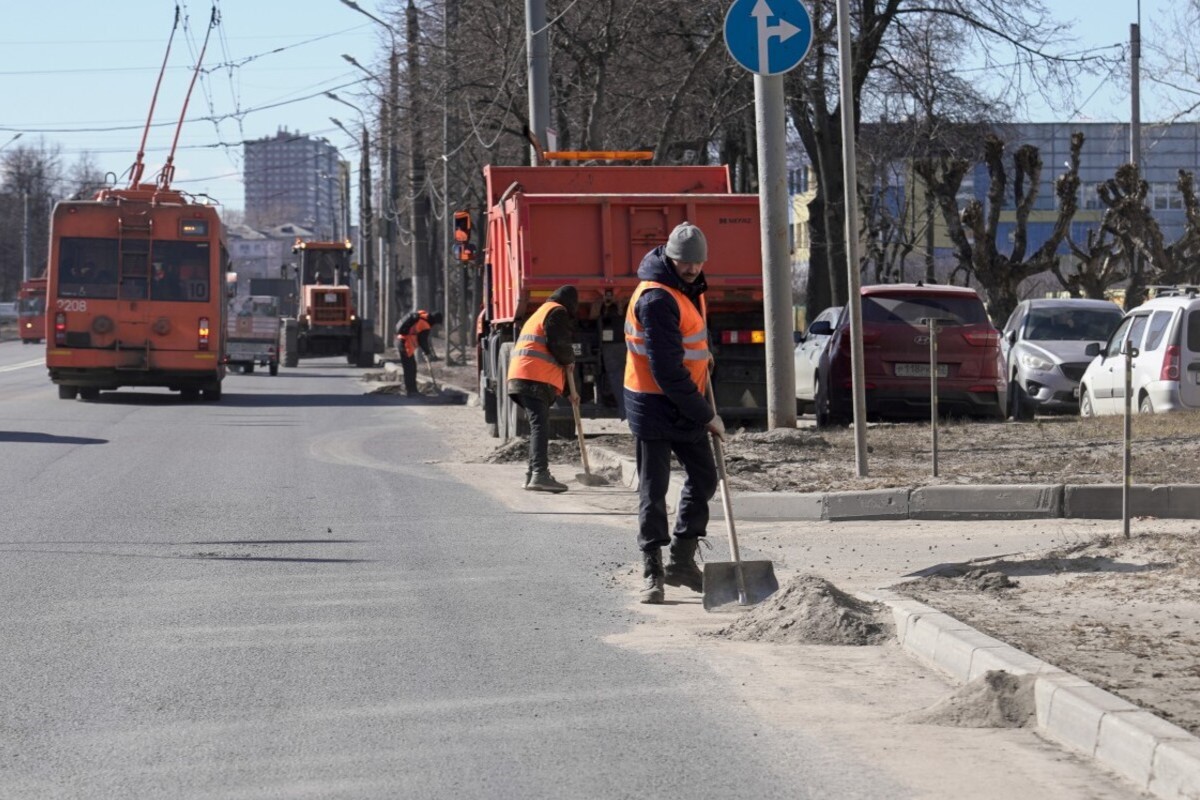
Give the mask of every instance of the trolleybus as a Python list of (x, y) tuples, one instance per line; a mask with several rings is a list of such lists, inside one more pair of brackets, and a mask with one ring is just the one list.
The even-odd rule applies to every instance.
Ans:
[[(127, 189), (104, 188), (93, 199), (60, 201), (52, 212), (47, 287), (47, 367), (61, 399), (95, 399), (101, 391), (129, 386), (165, 387), (191, 398), (219, 399), (225, 371), (224, 346), (226, 327), (225, 275), (230, 269), (221, 220), (213, 203), (203, 202), (170, 187), (174, 172), (173, 159), (187, 107), (210, 36), (218, 20), (215, 7), (166, 161), (155, 180), (143, 182), (145, 145), (167, 61), (165, 56)], [(181, 19), (177, 8), (167, 55)]]
[(45, 337), (46, 316), (45, 312), (47, 280), (44, 276), (23, 281), (18, 292), (17, 305), (19, 335), (23, 344), (39, 344)]

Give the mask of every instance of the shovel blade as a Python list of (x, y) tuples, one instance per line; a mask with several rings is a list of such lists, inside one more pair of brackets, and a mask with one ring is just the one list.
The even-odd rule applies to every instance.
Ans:
[(594, 487), (607, 486), (608, 484), (607, 480), (598, 475), (593, 475), (589, 473), (577, 473), (575, 477), (581, 485)]
[(745, 598), (741, 594), (738, 575), (739, 564), (734, 562), (705, 562), (703, 574), (703, 607), (708, 611), (727, 606), (750, 606), (759, 603), (778, 590), (779, 586), (771, 561), (741, 561), (740, 566), (745, 585)]

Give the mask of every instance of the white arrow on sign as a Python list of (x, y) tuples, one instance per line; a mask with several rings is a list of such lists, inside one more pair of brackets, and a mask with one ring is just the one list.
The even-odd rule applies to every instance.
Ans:
[(781, 17), (776, 25), (768, 25), (768, 18), (775, 15), (766, 0), (757, 0), (751, 14), (757, 21), (759, 72), (769, 72), (768, 48), (770, 37), (777, 37), (782, 43), (802, 31)]

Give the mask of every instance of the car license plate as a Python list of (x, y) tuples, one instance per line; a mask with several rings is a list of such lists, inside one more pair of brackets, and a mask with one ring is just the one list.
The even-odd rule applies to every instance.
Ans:
[[(899, 377), (930, 377), (930, 368), (929, 364), (923, 363), (897, 363), (895, 366), (895, 374)], [(944, 377), (948, 376), (948, 364), (937, 364), (937, 373), (938, 377)]]

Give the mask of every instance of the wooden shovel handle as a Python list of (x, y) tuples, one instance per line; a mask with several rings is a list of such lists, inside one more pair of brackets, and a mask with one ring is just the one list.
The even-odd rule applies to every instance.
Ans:
[(577, 392), (573, 366), (565, 368), (568, 385), (571, 396), (571, 402), (582, 463), (585, 474), (590, 475), (590, 470), (582, 425)]

